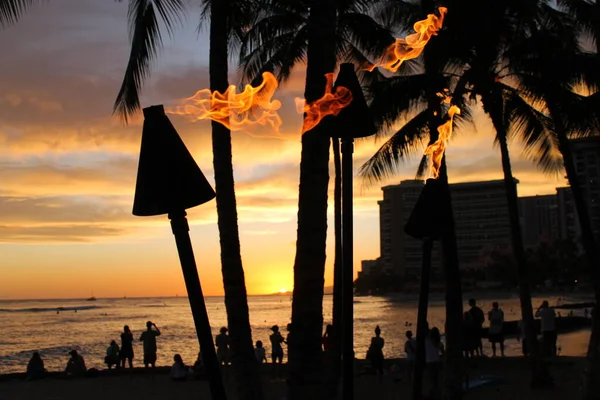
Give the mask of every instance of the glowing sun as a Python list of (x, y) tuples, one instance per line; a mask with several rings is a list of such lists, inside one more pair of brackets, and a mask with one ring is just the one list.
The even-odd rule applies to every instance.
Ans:
[(287, 289), (285, 288), (281, 288), (279, 291), (279, 293), (287, 293)]

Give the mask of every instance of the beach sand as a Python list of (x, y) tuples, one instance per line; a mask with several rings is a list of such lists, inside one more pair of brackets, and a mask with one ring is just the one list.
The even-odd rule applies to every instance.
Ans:
[[(208, 381), (171, 382), (165, 368), (160, 371), (152, 375), (137, 371), (133, 374), (126, 372), (113, 376), (102, 373), (100, 377), (75, 380), (52, 378), (33, 382), (25, 381), (21, 378), (4, 379), (0, 384), (0, 400), (78, 400), (82, 399), (95, 400), (165, 400), (210, 399)], [(468, 373), (471, 380), (483, 375), (493, 375), (503, 377), (505, 382), (470, 390), (464, 398), (470, 399), (501, 400), (519, 399), (548, 400), (576, 398), (581, 382), (585, 359), (578, 357), (558, 357), (549, 366), (557, 386), (553, 390), (534, 391), (529, 388), (530, 375), (526, 359), (515, 357), (468, 360)], [(356, 399), (369, 399), (388, 400), (402, 398), (410, 398), (410, 386), (405, 378), (398, 381), (398, 375), (392, 374), (384, 377), (380, 384), (377, 377), (370, 375), (359, 375), (356, 379)], [(266, 400), (283, 400), (286, 395), (286, 384), (284, 379), (272, 379), (270, 366), (263, 366), (263, 380)], [(224, 376), (226, 386), (231, 387), (231, 374), (225, 367)], [(389, 364), (397, 364), (402, 371), (404, 365), (403, 360), (389, 360)], [(365, 363), (358, 361), (358, 370)], [(234, 399), (231, 392), (227, 398)]]

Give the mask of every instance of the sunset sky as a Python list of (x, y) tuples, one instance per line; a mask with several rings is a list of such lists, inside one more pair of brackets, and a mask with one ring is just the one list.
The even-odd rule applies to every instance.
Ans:
[[(0, 32), (0, 298), (87, 298), (92, 291), (96, 297), (172, 296), (186, 294), (174, 243), (167, 217), (134, 217), (131, 212), (141, 134), (140, 118), (126, 126), (110, 114), (124, 71), (129, 51), (126, 4), (107, 0), (54, 0), (31, 10), (19, 23)], [(233, 132), (233, 148), (241, 243), (249, 294), (274, 293), (283, 288), (292, 289), (296, 234), (297, 193), (299, 172), (301, 116), (294, 111), (294, 97), (303, 95), (303, 68), (299, 68), (292, 80), (275, 94), (282, 103), (282, 136), (277, 138)], [(195, 32), (200, 10), (195, 6), (171, 40), (165, 33), (164, 47), (143, 90), (143, 107), (155, 104), (173, 105), (208, 85), (208, 31)], [(493, 135), (485, 115), (476, 114), (477, 129), (458, 132), (448, 151), (449, 174), (452, 182), (498, 179), (502, 176), (498, 151), (493, 146)], [(355, 270), (360, 270), (360, 260), (379, 257), (378, 208), (382, 184), (393, 184), (415, 176), (417, 156), (401, 168), (397, 177), (370, 188), (357, 179), (355, 190)], [(188, 211), (199, 272), (206, 295), (222, 295), (215, 201)], [(210, 124), (174, 116), (170, 118), (207, 177), (213, 182)], [(521, 195), (554, 193), (554, 187), (564, 185), (563, 178), (545, 176), (523, 157), (518, 146), (513, 148), (513, 167)], [(380, 144), (371, 139), (357, 143), (355, 154), (356, 170)], [(329, 232), (326, 285), (332, 284), (333, 230)], [(232, 84), (238, 80), (232, 67)]]

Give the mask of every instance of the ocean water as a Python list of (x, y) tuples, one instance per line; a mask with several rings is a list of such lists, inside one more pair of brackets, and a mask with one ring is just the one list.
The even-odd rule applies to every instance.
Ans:
[[(142, 346), (137, 340), (144, 329), (147, 319), (155, 322), (163, 334), (158, 338), (158, 365), (171, 365), (174, 353), (180, 353), (186, 363), (194, 363), (199, 348), (187, 297), (168, 298), (97, 299), (94, 303), (83, 300), (54, 300), (0, 301), (0, 374), (24, 371), (33, 351), (40, 351), (47, 369), (52, 371), (64, 369), (70, 350), (75, 349), (82, 353), (88, 367), (104, 368), (103, 361), (106, 349), (113, 338), (120, 345), (120, 333), (125, 324), (129, 325), (134, 335), (134, 366), (141, 366), (142, 356)], [(416, 330), (417, 302), (415, 297), (398, 296), (394, 297), (357, 297), (355, 301), (355, 350), (358, 358), (364, 358), (375, 327), (379, 324), (385, 341), (384, 351), (386, 358), (403, 357), (404, 333), (407, 329)], [(285, 328), (291, 317), (291, 298), (285, 295), (279, 296), (251, 296), (248, 300), (254, 341), (262, 340), (270, 357), (269, 335), (271, 326), (276, 324), (280, 326), (285, 337)], [(506, 320), (515, 320), (520, 318), (519, 302), (516, 296), (504, 295), (477, 301), (484, 312), (490, 309), (492, 301), (497, 300), (504, 311)], [(564, 355), (583, 355), (589, 334), (585, 332), (560, 336), (559, 343)], [(223, 297), (207, 297), (206, 302), (213, 332), (216, 336), (221, 326), (227, 326)], [(443, 329), (445, 318), (443, 299), (439, 297), (430, 300), (429, 324)], [(324, 296), (324, 323), (331, 323), (332, 296)], [(520, 355), (520, 345), (514, 340), (508, 340), (506, 355)], [(578, 301), (582, 299), (563, 298), (563, 302)], [(557, 297), (547, 298), (551, 304), (556, 304)], [(535, 297), (534, 307), (544, 299)], [(489, 354), (489, 345), (484, 344)]]

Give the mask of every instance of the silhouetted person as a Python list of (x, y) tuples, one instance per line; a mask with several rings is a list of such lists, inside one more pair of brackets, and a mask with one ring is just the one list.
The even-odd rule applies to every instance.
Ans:
[(478, 343), (471, 315), (468, 311), (463, 313), (463, 353), (465, 358), (474, 357), (476, 348), (478, 347)]
[(536, 317), (541, 318), (541, 330), (543, 343), (542, 344), (543, 352), (545, 357), (555, 356), (557, 352), (556, 344), (557, 340), (557, 335), (555, 323), (555, 312), (554, 308), (550, 307), (548, 301), (543, 301), (535, 314)]
[(482, 328), (485, 321), (485, 316), (483, 310), (476, 305), (476, 300), (473, 298), (469, 299), (469, 304), (470, 308), (468, 312), (470, 316), (473, 330), (473, 339), (476, 344), (475, 350), (475, 354), (479, 356), (483, 356), (483, 348), (481, 334), (482, 336)]
[(202, 354), (203, 353), (199, 351), (197, 359), (194, 364), (193, 368), (194, 376), (197, 379), (203, 379), (205, 376), (205, 368), (203, 359)]
[(267, 363), (266, 352), (263, 346), (263, 342), (259, 340), (256, 342), (256, 346), (254, 350), (256, 361), (260, 364), (264, 363), (263, 362)]
[(41, 379), (45, 377), (47, 372), (45, 369), (44, 362), (39, 353), (40, 352), (34, 352), (29, 362), (28, 361), (26, 376), (28, 380), (34, 380)]
[(216, 336), (215, 343), (217, 350), (217, 357), (220, 365), (228, 365), (230, 361), (230, 339), (227, 333), (229, 331), (225, 326), (220, 329), (220, 334)]
[(273, 370), (275, 371), (277, 367), (277, 364), (282, 364), (283, 358), (283, 352), (282, 343), (284, 343), (284, 339), (279, 330), (279, 326), (275, 325), (270, 329), (274, 332), (270, 336), (271, 348), (272, 352), (271, 355), (273, 366)]
[(379, 326), (376, 326), (375, 331), (375, 336), (371, 338), (371, 342), (368, 351), (369, 355), (369, 359), (373, 370), (378, 375), (380, 380), (382, 379), (383, 373), (384, 354), (383, 356), (384, 339), (381, 336), (381, 330)]
[(408, 360), (407, 365), (407, 374), (410, 381), (412, 381), (412, 376), (414, 371), (416, 358), (417, 348), (417, 342), (413, 337), (413, 333), (410, 329), (405, 332), (406, 340), (404, 346), (404, 351)]
[(440, 379), (440, 373), (442, 369), (442, 358), (444, 355), (444, 347), (441, 341), (441, 336), (438, 328), (434, 327), (429, 332), (425, 342), (426, 369), (430, 378), (432, 386), (431, 387), (431, 398), (436, 399), (441, 398), (440, 393), (440, 387), (439, 383)]
[(523, 320), (522, 318), (518, 323), (519, 335), (516, 339), (521, 342), (522, 349), (522, 353), (525, 357), (528, 356), (529, 352), (529, 344), (527, 340), (526, 333), (525, 324)]
[(489, 340), (492, 346), (492, 354), (494, 358), (496, 355), (496, 343), (499, 343), (501, 354), (504, 357), (504, 338), (503, 329), (504, 319), (504, 315), (503, 311), (499, 307), (498, 302), (492, 302), (492, 309), (488, 313), (488, 318), (490, 323), (489, 332)]
[(185, 381), (187, 378), (187, 369), (184, 363), (180, 354), (175, 354), (174, 359), (174, 363), (172, 366), (170, 374), (171, 379), (175, 381)]
[(119, 355), (123, 368), (125, 368), (125, 363), (127, 359), (130, 368), (133, 368), (132, 363), (133, 357), (134, 359), (133, 342), (134, 338), (132, 333), (128, 325), (125, 325), (123, 333), (120, 334), (121, 340), (121, 347)]
[(75, 350), (73, 350), (69, 353), (71, 357), (68, 362), (66, 367), (65, 372), (68, 377), (84, 377), (87, 370), (83, 357)]
[(286, 337), (284, 341), (284, 343), (288, 346), (288, 350), (289, 350), (290, 342), (292, 334), (292, 324), (290, 323), (288, 323), (286, 327), (286, 331), (287, 331)]
[[(144, 353), (143, 362), (146, 369), (150, 365), (154, 368), (156, 363), (157, 357), (157, 348), (156, 337), (161, 335), (160, 331), (155, 324), (150, 321), (146, 322), (147, 330), (141, 334), (140, 339), (143, 343), (143, 349)], [(153, 330), (152, 328), (156, 328)]]
[(110, 345), (107, 349), (105, 358), (105, 362), (108, 367), (109, 371), (111, 369), (114, 364), (118, 369), (119, 367), (119, 360), (120, 362), (119, 355), (119, 347), (115, 341), (111, 341)]

